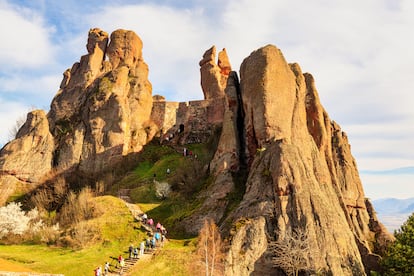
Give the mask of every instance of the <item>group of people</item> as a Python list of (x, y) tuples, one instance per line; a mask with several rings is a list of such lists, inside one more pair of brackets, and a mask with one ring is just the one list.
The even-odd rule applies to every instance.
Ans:
[(167, 233), (167, 231), (165, 227), (159, 222), (158, 221), (154, 228), (154, 221), (152, 218), (148, 218), (147, 214), (145, 213), (141, 215), (142, 221), (142, 222), (152, 228), (152, 230), (157, 232), (160, 233), (165, 236)]
[[(95, 274), (95, 276), (101, 276), (102, 274), (102, 267), (100, 266), (98, 267), (94, 270)], [(109, 266), (110, 266), (109, 262), (106, 262), (104, 266), (104, 272), (103, 270), (104, 274), (102, 275), (107, 275), (109, 271)]]
[(151, 236), (146, 239), (145, 244), (145, 248), (148, 249), (154, 249), (158, 243), (159, 245), (160, 241), (162, 245), (164, 241), (165, 241), (167, 232), (166, 228), (159, 222), (158, 221), (154, 228), (154, 221), (152, 218), (148, 218), (147, 214), (145, 212), (142, 216), (142, 220), (144, 224), (148, 225), (153, 231), (154, 232)]
[(145, 244), (143, 240), (139, 245), (138, 247), (135, 247), (131, 244), (129, 247), (129, 258), (135, 258), (139, 259), (138, 255), (140, 256), (144, 256)]
[[(132, 243), (128, 249), (129, 257), (130, 259), (134, 258), (139, 259), (139, 257), (144, 255), (145, 251), (149, 251), (155, 249), (158, 244), (163, 244), (166, 238), (167, 231), (165, 227), (159, 222), (154, 226), (154, 221), (152, 218), (148, 218), (147, 214), (144, 213), (141, 217), (143, 223), (147, 225), (151, 228), (154, 233), (144, 240), (140, 242), (138, 247), (134, 247)], [(110, 265), (107, 261), (104, 266), (103, 272), (101, 266), (97, 267), (94, 271), (96, 276), (103, 276), (108, 274)], [(122, 274), (125, 264), (125, 260), (120, 253), (118, 260), (117, 267), (120, 266), (120, 274)]]

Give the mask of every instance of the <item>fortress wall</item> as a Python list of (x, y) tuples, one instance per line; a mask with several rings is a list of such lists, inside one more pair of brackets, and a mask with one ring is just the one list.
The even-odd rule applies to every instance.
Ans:
[(162, 135), (169, 133), (178, 134), (181, 124), (184, 128), (185, 136), (185, 141), (181, 141), (182, 143), (191, 142), (204, 142), (206, 138), (207, 140), (213, 129), (212, 126), (223, 123), (225, 97), (206, 100), (200, 100), (185, 102), (170, 102), (163, 100), (155, 100), (153, 103), (151, 118), (154, 123), (158, 126)]

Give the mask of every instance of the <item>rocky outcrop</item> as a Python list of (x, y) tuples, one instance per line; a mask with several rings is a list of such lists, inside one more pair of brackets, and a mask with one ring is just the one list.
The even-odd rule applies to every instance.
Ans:
[[(232, 236), (228, 258), (227, 275), (250, 275), (255, 264), (260, 264), (262, 270), (272, 271), (271, 257), (279, 253), (272, 251), (269, 244), (284, 237), (289, 232), (306, 229), (311, 247), (316, 248), (320, 255), (310, 257), (310, 267), (336, 275), (365, 275), (365, 270), (374, 269), (369, 265), (375, 255), (374, 237), (379, 235), (386, 239), (390, 239), (388, 233), (379, 227), (372, 227), (372, 221), (376, 220), (370, 213), (365, 202), (362, 186), (358, 176), (355, 162), (350, 153), (350, 148), (345, 135), (335, 123), (331, 121), (319, 101), (312, 77), (308, 74), (303, 74), (297, 64), (288, 65), (279, 49), (269, 45), (252, 53), (241, 65), (241, 92), (245, 115), (246, 151), (250, 166), (244, 197), (237, 208), (228, 219), (235, 226), (246, 220), (255, 225), (253, 231), (250, 226), (236, 228)], [(245, 246), (253, 241), (267, 242), (266, 249)], [(239, 262), (242, 256), (249, 256), (245, 262)], [(277, 270), (273, 269), (273, 274), (277, 276)]]
[[(81, 58), (79, 70), (74, 70), (75, 64), (71, 71), (71, 80), (76, 79), (73, 85), (71, 81), (58, 92), (54, 99), (48, 116), (52, 126), (52, 130), (58, 145), (55, 151), (54, 166), (62, 170), (77, 166), (81, 171), (94, 174), (101, 172), (115, 163), (119, 162), (122, 157), (132, 152), (138, 152), (152, 137), (156, 131), (152, 126), (150, 120), (152, 105), (152, 89), (148, 79), (148, 68), (142, 57), (142, 43), (139, 37), (132, 31), (118, 30), (111, 34), (109, 46), (107, 34), (97, 29), (92, 29), (89, 33), (87, 48), (89, 54)], [(109, 61), (104, 61), (104, 55), (108, 56)]]
[[(152, 87), (148, 79), (148, 67), (142, 58), (142, 43), (139, 37), (132, 31), (120, 30), (114, 31), (109, 38), (106, 32), (96, 28), (90, 30), (86, 47), (89, 52), (65, 72), (60, 88), (53, 100), (47, 118), (43, 111), (30, 112), (26, 123), (19, 132), (16, 139), (3, 148), (0, 157), (3, 161), (0, 166), (4, 178), (28, 182), (40, 183), (42, 176), (51, 171), (65, 174), (73, 171), (90, 176), (99, 175), (109, 171), (127, 155), (139, 152), (146, 143), (151, 140), (158, 130), (156, 125), (151, 120), (152, 100)], [(10, 190), (11, 180), (1, 182), (1, 186)], [(11, 192), (9, 192), (4, 194), (5, 199)]]
[(197, 234), (200, 229), (200, 225), (203, 225), (203, 220), (207, 217), (214, 219), (216, 221), (220, 221), (225, 215), (228, 203), (228, 195), (232, 193), (236, 188), (233, 180), (243, 162), (239, 162), (242, 155), (239, 136), (242, 135), (239, 131), (236, 119), (241, 108), (239, 82), (236, 72), (230, 72), (225, 91), (224, 112), (224, 116), (220, 138), (214, 157), (210, 164), (210, 174), (214, 177), (214, 181), (212, 185), (205, 193), (200, 196), (205, 199), (201, 207), (190, 217), (185, 220), (183, 224), (187, 232)]
[(86, 94), (85, 89), (93, 83), (97, 77), (109, 70), (108, 66), (104, 66), (104, 64), (108, 65), (104, 61), (107, 44), (109, 40), (107, 32), (94, 28), (89, 31), (88, 40), (86, 47), (87, 48), (88, 54), (81, 57), (80, 61), (73, 64), (72, 68), (65, 71), (63, 75), (63, 79), (60, 86), (60, 90), (58, 91), (51, 104), (51, 109), (48, 115), (52, 129), (54, 127), (54, 123), (71, 117), (78, 113), (81, 106), (84, 103)]
[(200, 67), (201, 79), (201, 85), (204, 95), (204, 99), (211, 99), (223, 97), (225, 95), (224, 91), (226, 87), (227, 83), (227, 79), (229, 74), (231, 70), (231, 66), (225, 48), (220, 52), (218, 56), (218, 62), (215, 61), (216, 55), (216, 48), (217, 47), (213, 46), (205, 52), (202, 59), (199, 63)]
[(43, 176), (50, 172), (52, 168), (52, 161), (54, 146), (53, 138), (49, 130), (49, 124), (45, 112), (41, 110), (35, 110), (28, 113), (26, 122), (20, 129), (17, 134), (15, 139), (4, 146), (0, 152), (0, 204), (4, 203), (11, 194), (16, 193), (21, 193), (34, 188), (41, 180)]

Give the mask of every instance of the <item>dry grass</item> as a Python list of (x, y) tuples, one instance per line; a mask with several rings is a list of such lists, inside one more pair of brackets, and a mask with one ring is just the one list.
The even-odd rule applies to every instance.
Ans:
[(27, 268), (11, 261), (10, 261), (3, 259), (0, 258), (0, 271), (17, 272), (33, 272), (33, 270)]

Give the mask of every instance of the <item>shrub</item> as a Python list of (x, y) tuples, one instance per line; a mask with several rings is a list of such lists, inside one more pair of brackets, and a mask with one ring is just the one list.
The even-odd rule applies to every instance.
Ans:
[(59, 224), (54, 224), (56, 225), (48, 226), (43, 226), (38, 232), (38, 236), (40, 240), (40, 242), (45, 243), (49, 245), (52, 244), (56, 244), (60, 237), (61, 232), (59, 226)]
[(71, 191), (68, 196), (66, 201), (61, 210), (59, 216), (59, 223), (64, 226), (74, 225), (84, 220), (88, 220), (100, 216), (101, 212), (97, 207), (93, 200), (93, 193), (89, 187), (85, 187), (78, 195)]
[(21, 208), (21, 203), (10, 202), (7, 206), (0, 208), (0, 239), (10, 234), (21, 235), (28, 229), (29, 225), (30, 217), (26, 216), (25, 212)]
[(171, 191), (171, 189), (170, 185), (166, 182), (159, 182), (154, 180), (156, 197), (160, 199), (164, 199), (167, 198)]
[(82, 248), (84, 248), (89, 245), (94, 243), (99, 239), (100, 235), (100, 233), (97, 227), (96, 227), (92, 224), (90, 224), (86, 221), (81, 221), (74, 226), (71, 232), (71, 238), (72, 244), (69, 244), (73, 247)]
[(270, 242), (269, 248), (273, 254), (272, 259), (272, 263), (274, 267), (283, 269), (284, 272), (288, 275), (299, 275), (300, 270), (304, 272), (317, 271), (319, 268), (314, 267), (310, 261), (313, 256), (317, 256), (316, 250), (310, 244), (308, 233), (306, 229), (299, 228), (294, 230), (285, 232), (285, 236), (281, 239)]
[(30, 240), (34, 241), (37, 240), (42, 241), (42, 239), (36, 238), (43, 231), (48, 228), (44, 223), (38, 210), (35, 208), (25, 213), (21, 208), (21, 203), (12, 202), (6, 206), (0, 208), (0, 239), (7, 238), (7, 243), (17, 243), (23, 240)]
[(385, 271), (385, 275), (414, 275), (414, 214), (412, 214), (407, 220), (401, 227), (401, 228), (394, 233), (396, 239), (394, 243), (389, 246), (384, 257), (382, 261), (382, 265)]
[(65, 179), (63, 175), (56, 175), (59, 173), (54, 171), (48, 177), (45, 181), (45, 185), (41, 186), (32, 193), (28, 194), (29, 198), (30, 205), (37, 208), (38, 210), (51, 212), (61, 206), (68, 192), (68, 186)]

